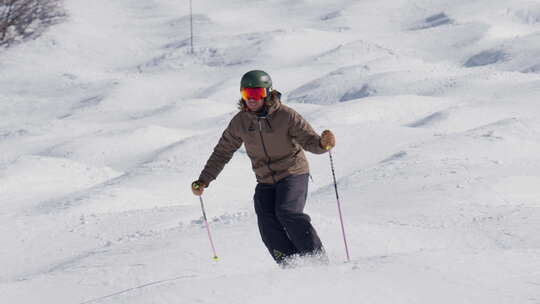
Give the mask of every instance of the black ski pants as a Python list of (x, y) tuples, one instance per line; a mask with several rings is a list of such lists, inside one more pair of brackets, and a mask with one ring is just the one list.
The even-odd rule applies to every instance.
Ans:
[(308, 190), (308, 174), (292, 175), (281, 180), (274, 184), (266, 184), (260, 183), (256, 186), (254, 198), (255, 210), (257, 215), (259, 228), (262, 239), (275, 261), (280, 264), (289, 256), (297, 254), (302, 255), (322, 253), (323, 249), (322, 244), (315, 230), (311, 224), (311, 220), (309, 216), (303, 212), (305, 206)]

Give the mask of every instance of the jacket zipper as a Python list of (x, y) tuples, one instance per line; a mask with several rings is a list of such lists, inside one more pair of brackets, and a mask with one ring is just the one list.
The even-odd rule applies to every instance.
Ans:
[(272, 178), (274, 182), (275, 183), (276, 183), (275, 176), (275, 171), (272, 170), (270, 166), (270, 160), (271, 160), (266, 148), (264, 141), (264, 139), (262, 133), (262, 125), (259, 117), (258, 119), (259, 127), (259, 133), (261, 138), (261, 142), (263, 147), (264, 152), (267, 158), (267, 166), (270, 171), (272, 174)]

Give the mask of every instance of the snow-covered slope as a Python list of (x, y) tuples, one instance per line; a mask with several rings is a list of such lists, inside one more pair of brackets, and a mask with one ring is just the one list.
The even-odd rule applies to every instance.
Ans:
[[(65, 2), (70, 18), (36, 40), (0, 52), (0, 263), (0, 296), (5, 303), (499, 303), (540, 303), (540, 59), (540, 5), (537, 1), (393, 0), (367, 1), (340, 0), (194, 1), (195, 54), (189, 52), (189, 1), (157, 0), (70, 0)], [(255, 181), (246, 152), (242, 147), (204, 196), (220, 261), (213, 261), (197, 198), (189, 190), (230, 118), (235, 114), (240, 75), (251, 69), (268, 70), (287, 103), (309, 120), (316, 130), (332, 129), (338, 137), (334, 157), (352, 262), (343, 264), (345, 257), (328, 156), (308, 155), (313, 176), (307, 209), (329, 253), (331, 265), (311, 265), (283, 271), (272, 262), (259, 238), (251, 200)]]

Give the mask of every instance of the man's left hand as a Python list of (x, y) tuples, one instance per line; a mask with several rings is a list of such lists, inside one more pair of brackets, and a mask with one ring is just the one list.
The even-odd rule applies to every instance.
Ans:
[(335, 137), (333, 133), (329, 130), (324, 130), (321, 135), (320, 143), (321, 147), (327, 150), (329, 150), (336, 146), (336, 142)]

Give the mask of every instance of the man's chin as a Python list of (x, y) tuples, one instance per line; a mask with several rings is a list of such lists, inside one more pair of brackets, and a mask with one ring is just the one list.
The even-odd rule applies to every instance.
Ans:
[(261, 109), (263, 107), (259, 107), (255, 106), (256, 107), (249, 106), (249, 103), (248, 106), (247, 106), (250, 111), (255, 111), (255, 112)]

